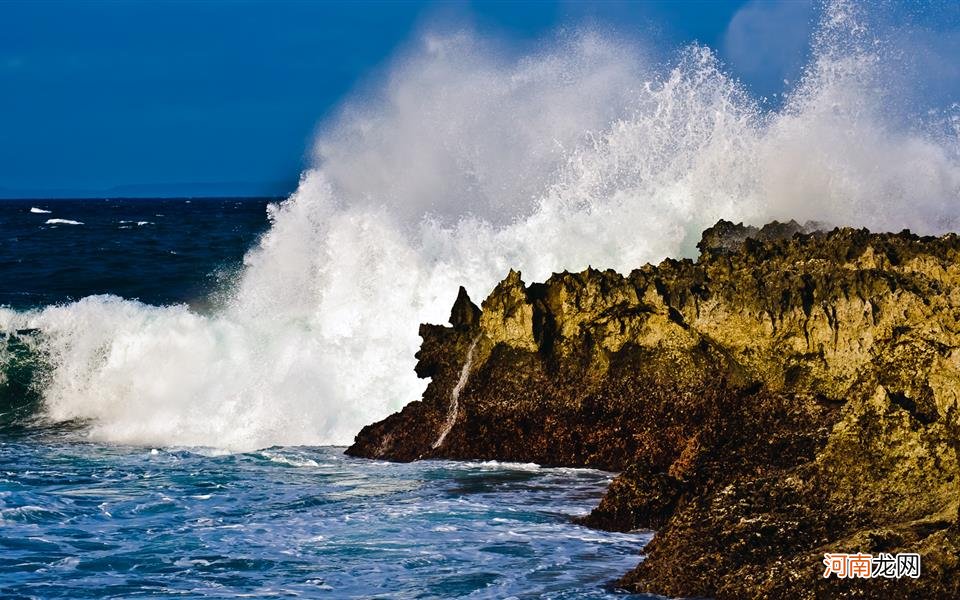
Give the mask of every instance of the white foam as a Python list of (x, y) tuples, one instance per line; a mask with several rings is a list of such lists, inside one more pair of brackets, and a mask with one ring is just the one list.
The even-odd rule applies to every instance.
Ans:
[(50, 211), (35, 207), (31, 207), (30, 212), (34, 214), (49, 214), (52, 212)]
[(320, 467), (319, 463), (312, 459), (288, 453), (274, 452), (265, 450), (258, 453), (268, 460), (277, 463), (295, 467)]
[(541, 466), (535, 463), (524, 463), (516, 462), (491, 460), (491, 461), (474, 462), (462, 463), (465, 468), (478, 468), (482, 470), (500, 470), (523, 471), (528, 471), (532, 472), (542, 470)]
[(216, 446), (240, 451), (277, 445), (345, 444), (363, 427), (419, 397), (425, 384), (414, 375), (418, 322), (444, 322), (461, 283), (479, 302), (511, 267), (521, 269), (526, 282), (541, 280), (556, 270), (610, 267), (625, 271), (666, 256), (692, 255), (701, 230), (721, 217), (755, 223), (792, 218), (933, 234), (957, 227), (960, 168), (957, 120), (918, 123), (889, 108), (888, 95), (903, 96), (903, 79), (887, 75), (888, 65), (847, 2), (828, 5), (805, 76), (781, 108), (763, 111), (721, 68), (709, 49), (693, 45), (665, 70), (634, 47), (588, 33), (515, 60), (471, 35), (433, 36), (394, 64), (378, 91), (354, 98), (319, 134), (316, 167), (303, 174), (298, 190), (285, 202), (270, 207), (271, 228), (245, 258), (243, 271), (222, 310), (206, 316), (181, 306), (155, 307), (104, 295), (21, 314), (0, 308), (0, 322), (14, 328), (36, 327), (44, 331), (44, 348), (54, 367), (44, 395), (50, 419), (88, 418), (94, 439), (149, 445)]
[(46, 219), (45, 224), (51, 225), (55, 224), (74, 225), (83, 225), (84, 223), (79, 221), (64, 219), (56, 218)]

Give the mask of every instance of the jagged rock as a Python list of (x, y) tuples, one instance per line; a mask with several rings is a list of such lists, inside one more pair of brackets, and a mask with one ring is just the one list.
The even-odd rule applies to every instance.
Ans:
[[(612, 529), (656, 528), (645, 560), (619, 583), (627, 589), (679, 596), (727, 598), (960, 598), (960, 240), (953, 234), (935, 238), (847, 229), (811, 233), (812, 225), (773, 223), (759, 229), (722, 221), (704, 233), (700, 258), (646, 265), (625, 276), (607, 270), (555, 274), (544, 283), (526, 286), (513, 270), (477, 310), (462, 291), (450, 319), (454, 327), (424, 325), (416, 373), (432, 379), (422, 400), (361, 431), (348, 454), (397, 460), (438, 457), (532, 461), (547, 465), (588, 466), (622, 471), (586, 524)], [(924, 574), (918, 579), (839, 580), (822, 578), (824, 552), (920, 552)], [(441, 444), (436, 443), (471, 348), (476, 348), (458, 397), (457, 417)]]
[(449, 320), (450, 324), (456, 329), (461, 330), (468, 330), (474, 327), (479, 322), (481, 311), (471, 300), (465, 288), (460, 286), (457, 298), (452, 308)]
[(620, 529), (631, 529), (635, 523), (654, 529), (662, 527), (673, 513), (683, 487), (682, 480), (667, 472), (652, 473), (646, 463), (637, 463), (630, 466), (612, 482), (599, 506), (586, 517), (578, 520), (583, 524), (601, 529), (615, 530)]
[(728, 253), (736, 251), (746, 240), (771, 241), (788, 239), (797, 233), (809, 233), (822, 228), (818, 223), (812, 222), (802, 225), (792, 220), (786, 223), (774, 221), (759, 228), (752, 226), (746, 226), (741, 223), (736, 224), (721, 219), (718, 223), (704, 231), (697, 246), (701, 252)]
[(483, 311), (480, 317), (480, 328), (485, 334), (489, 347), (501, 343), (511, 347), (535, 352), (538, 346), (534, 338), (533, 325), (533, 307), (530, 302), (519, 272), (511, 270), (506, 278), (496, 287), (494, 291), (482, 304)]

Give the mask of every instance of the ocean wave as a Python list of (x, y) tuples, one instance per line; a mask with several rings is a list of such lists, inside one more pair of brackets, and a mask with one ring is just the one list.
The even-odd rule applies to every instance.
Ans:
[(30, 212), (34, 214), (49, 214), (52, 212), (51, 211), (43, 209), (36, 207), (31, 207)]
[(41, 415), (42, 401), (42, 385), (46, 366), (37, 336), (37, 332), (25, 331), (6, 333), (0, 332), (0, 429), (7, 429), (35, 423)]
[(900, 110), (913, 87), (857, 5), (837, 0), (824, 6), (804, 75), (781, 104), (771, 108), (755, 100), (705, 46), (691, 45), (667, 62), (651, 59), (641, 45), (587, 30), (517, 58), (474, 34), (428, 35), (391, 65), (380, 85), (352, 98), (319, 130), (314, 167), (303, 174), (296, 193), (268, 210), (272, 227), (246, 255), (243, 270), (219, 311), (200, 315), (183, 306), (156, 307), (105, 295), (20, 313), (0, 309), (0, 323), (43, 331), (43, 353), (51, 367), (43, 388), (43, 411), (48, 420), (88, 420), (93, 439), (149, 445), (215, 446), (244, 451), (276, 445), (344, 444), (362, 427), (420, 397), (426, 383), (414, 375), (418, 322), (444, 322), (460, 285), (481, 300), (511, 267), (521, 270), (526, 281), (541, 280), (554, 271), (606, 267), (625, 271), (668, 256), (694, 256), (700, 231), (720, 218), (759, 224), (777, 218), (934, 233), (958, 228), (960, 187), (960, 119), (949, 111), (916, 116)]
[(315, 468), (321, 466), (318, 462), (310, 458), (286, 452), (269, 451), (265, 450), (258, 453), (258, 455), (269, 461), (294, 467), (311, 467)]
[(46, 219), (45, 224), (50, 225), (55, 225), (59, 224), (68, 225), (84, 225), (83, 222), (73, 220), (57, 218)]

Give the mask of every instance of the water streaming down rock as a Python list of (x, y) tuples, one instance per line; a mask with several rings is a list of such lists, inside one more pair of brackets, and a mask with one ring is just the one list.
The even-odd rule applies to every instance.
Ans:
[(280, 445), (347, 443), (359, 429), (422, 395), (425, 383), (414, 376), (414, 354), (420, 342), (413, 323), (442, 321), (457, 286), (464, 285), (474, 297), (484, 297), (511, 267), (541, 281), (555, 271), (600, 266), (626, 271), (667, 256), (691, 256), (700, 231), (721, 217), (760, 224), (774, 217), (936, 233), (956, 227), (960, 172), (955, 119), (904, 114), (887, 106), (911, 90), (879, 44), (864, 34), (865, 21), (851, 2), (828, 3), (803, 77), (780, 107), (764, 108), (724, 71), (711, 50), (694, 44), (663, 63), (637, 43), (588, 31), (562, 38), (522, 57), (492, 51), (492, 43), (471, 34), (429, 35), (392, 65), (377, 90), (348, 100), (339, 115), (321, 127), (315, 168), (305, 172), (294, 196), (270, 209), (271, 228), (247, 255), (241, 272), (217, 309), (200, 314), (183, 306), (152, 306), (106, 295), (24, 312), (0, 310), (0, 329), (36, 329), (49, 370), (43, 382), (44, 415), (51, 420), (85, 419), (93, 439), (132, 444), (216, 446), (238, 450)]
[(468, 380), (473, 361), (474, 352), (479, 338), (477, 336), (471, 344), (467, 353), (466, 359), (460, 373), (459, 379), (454, 387), (451, 391), (447, 416), (440, 434), (436, 440), (432, 445), (433, 450), (441, 446), (456, 422), (459, 415), (459, 397)]

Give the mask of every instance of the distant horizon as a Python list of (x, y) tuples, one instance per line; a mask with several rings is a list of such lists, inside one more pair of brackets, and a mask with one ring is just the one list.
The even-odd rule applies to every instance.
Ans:
[(0, 203), (5, 202), (64, 202), (88, 200), (121, 201), (132, 200), (142, 200), (146, 201), (159, 200), (258, 200), (270, 199), (282, 200), (288, 197), (283, 195), (206, 195), (202, 196), (189, 195), (185, 196), (82, 196), (70, 197), (66, 196), (44, 197), (0, 197)]
[(286, 198), (297, 188), (297, 182), (275, 182), (266, 184), (249, 182), (181, 182), (175, 183), (124, 184), (103, 189), (12, 189), (0, 187), (0, 201), (17, 200), (63, 200), (108, 199), (112, 200), (141, 199), (261, 198)]

